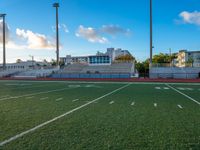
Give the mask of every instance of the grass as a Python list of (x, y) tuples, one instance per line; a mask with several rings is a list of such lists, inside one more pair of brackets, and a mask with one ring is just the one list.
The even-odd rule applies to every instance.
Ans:
[[(200, 105), (171, 89), (167, 85), (154, 83), (148, 84), (135, 83), (104, 97), (72, 113), (27, 134), (0, 147), (3, 149), (68, 149), (72, 150), (83, 149), (99, 150), (116, 149), (122, 150), (123, 149), (200, 149)], [(97, 83), (63, 82), (40, 82), (0, 81), (0, 92), (0, 143), (12, 137), (76, 108), (128, 84), (129, 83)], [(187, 95), (200, 102), (199, 94), (200, 92), (200, 85), (184, 84), (169, 84), (172, 86)], [(22, 96), (19, 98), (10, 98), (10, 97)], [(64, 98), (58, 101), (55, 100), (55, 99)], [(182, 109), (177, 106), (182, 105)], [(153, 106), (156, 102), (157, 107)], [(114, 103), (110, 104), (113, 100)], [(76, 101), (72, 100), (79, 99)], [(44, 92), (51, 91), (47, 93)]]

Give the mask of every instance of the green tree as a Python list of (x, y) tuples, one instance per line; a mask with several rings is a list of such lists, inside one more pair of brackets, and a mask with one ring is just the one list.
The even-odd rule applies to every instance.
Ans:
[(161, 53), (153, 56), (153, 61), (152, 59), (153, 63), (159, 64), (160, 62), (161, 64), (164, 63), (171, 63), (173, 59), (177, 58), (177, 55), (176, 54), (172, 54), (171, 56), (168, 54)]
[(194, 60), (191, 56), (186, 63), (187, 66), (192, 66), (193, 68)]
[(147, 77), (149, 73), (149, 59), (146, 60), (142, 62), (136, 62), (136, 68), (138, 72), (140, 75), (140, 76), (145, 77)]
[(135, 60), (135, 58), (133, 56), (129, 55), (121, 55), (115, 58), (115, 62), (134, 62)]

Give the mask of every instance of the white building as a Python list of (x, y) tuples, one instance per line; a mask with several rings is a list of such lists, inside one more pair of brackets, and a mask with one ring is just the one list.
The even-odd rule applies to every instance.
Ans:
[(179, 67), (185, 67), (189, 65), (192, 65), (194, 67), (200, 67), (200, 51), (194, 51), (180, 50), (178, 54), (178, 56), (176, 60), (176, 66)]
[(131, 55), (132, 56), (130, 52), (127, 50), (123, 50), (120, 48), (114, 49), (116, 48), (107, 48), (107, 50), (106, 54), (110, 56), (113, 62), (117, 57), (127, 55)]
[(66, 65), (69, 64), (74, 64), (78, 63), (83, 64), (87, 64), (91, 65), (90, 64), (94, 65), (95, 64), (102, 65), (106, 65), (110, 64), (115, 61), (116, 58), (120, 56), (127, 55), (131, 55), (129, 51), (127, 50), (123, 50), (120, 48), (117, 49), (113, 48), (107, 48), (107, 49), (106, 53), (103, 53), (98, 51), (96, 55), (88, 56), (79, 56), (73, 57), (70, 55), (65, 56), (67, 57), (60, 57), (60, 61), (64, 62)]
[[(14, 63), (7, 63), (6, 66), (6, 70), (25, 70), (32, 69), (37, 67), (37, 68), (46, 66), (50, 66), (48, 65), (50, 64), (42, 62), (30, 61), (20, 61), (22, 62)], [(0, 63), (0, 67), (1, 71), (3, 69), (3, 65), (1, 64)]]

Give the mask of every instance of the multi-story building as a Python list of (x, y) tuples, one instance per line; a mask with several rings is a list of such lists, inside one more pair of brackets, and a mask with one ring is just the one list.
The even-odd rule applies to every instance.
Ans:
[(65, 63), (66, 65), (69, 64), (73, 64), (77, 63), (93, 65), (108, 65), (115, 61), (116, 58), (122, 55), (131, 55), (129, 51), (127, 50), (123, 50), (120, 48), (116, 49), (112, 48), (107, 48), (107, 49), (106, 53), (103, 53), (98, 51), (96, 55), (88, 56), (79, 56), (73, 57), (70, 55), (65, 56), (67, 57), (61, 57), (60, 60), (61, 61)]
[[(25, 70), (35, 68), (46, 67), (50, 66), (50, 64), (42, 62), (30, 61), (20, 61), (22, 62), (12, 63), (7, 63), (6, 66), (6, 70)], [(3, 66), (4, 65), (0, 64), (0, 70), (2, 70)]]
[(117, 49), (113, 48), (107, 48), (107, 50), (106, 54), (110, 56), (113, 62), (117, 57), (124, 55), (131, 55), (129, 51), (127, 50), (123, 50), (120, 48)]
[(194, 51), (180, 50), (178, 54), (177, 53), (176, 66), (179, 67), (185, 67), (189, 65), (195, 67), (200, 67), (200, 51)]

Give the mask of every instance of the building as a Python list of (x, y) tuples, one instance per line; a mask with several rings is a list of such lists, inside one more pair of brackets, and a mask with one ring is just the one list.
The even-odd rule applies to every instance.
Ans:
[(111, 65), (111, 58), (107, 55), (95, 55), (93, 56), (89, 56), (88, 59), (88, 65)]
[[(32, 69), (37, 67), (37, 68), (46, 66), (50, 66), (48, 65), (50, 64), (42, 62), (30, 61), (20, 61), (22, 62), (12, 63), (7, 63), (6, 66), (6, 70), (25, 70)], [(0, 65), (0, 70), (4, 69), (3, 68), (3, 66), (1, 63)]]
[(177, 53), (177, 57), (175, 65), (178, 67), (185, 67), (189, 66), (194, 67), (200, 67), (200, 51), (194, 51), (180, 50), (178, 54)]
[(104, 53), (98, 51), (96, 55), (86, 56), (79, 56), (73, 57), (70, 55), (65, 56), (67, 57), (61, 57), (60, 60), (61, 61), (65, 63), (65, 65), (72, 64), (80, 63), (81, 64), (98, 65), (109, 65), (113, 62), (114, 62), (117, 57), (124, 55), (130, 55), (132, 56), (128, 50), (123, 50), (120, 48), (117, 49), (113, 48), (107, 48), (107, 51)]
[(131, 55), (132, 56), (130, 52), (127, 50), (123, 50), (120, 48), (117, 49), (113, 48), (107, 48), (107, 50), (106, 54), (109, 55), (113, 62), (117, 57), (125, 55)]

